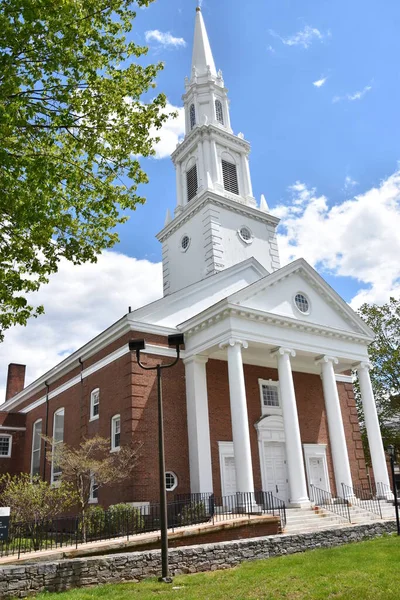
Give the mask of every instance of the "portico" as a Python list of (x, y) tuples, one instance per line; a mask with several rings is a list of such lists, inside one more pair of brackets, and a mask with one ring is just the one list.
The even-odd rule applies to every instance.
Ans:
[[(229, 440), (216, 440), (225, 444), (224, 456), (235, 469), (236, 491), (244, 493), (260, 490), (253, 481), (258, 480), (264, 491), (270, 491), (292, 506), (305, 507), (310, 506), (310, 484), (320, 483), (325, 492), (336, 486), (336, 496), (352, 495), (353, 480), (348, 448), (352, 435), (343, 419), (337, 379), (345, 386), (351, 383), (350, 369), (356, 368), (360, 374), (361, 390), (369, 437), (373, 440), (370, 447), (376, 481), (389, 485), (384, 454), (369, 377), (368, 367), (365, 363), (370, 336), (355, 322), (342, 330), (314, 322), (300, 315), (293, 317), (260, 310), (249, 305), (266, 293), (268, 275), (265, 279), (263, 290), (259, 282), (250, 287), (256, 287), (244, 300), (242, 291), (179, 327), (185, 332), (187, 355), (193, 355), (192, 361), (201, 356), (202, 367), (196, 374), (202, 384), (192, 385), (187, 404), (190, 447), (190, 463), (199, 464), (201, 456), (203, 472), (191, 469), (191, 492), (211, 493), (210, 482), (216, 482), (216, 469), (212, 462), (210, 448), (217, 441), (210, 438), (209, 395), (214, 393), (211, 382), (207, 382), (206, 360), (219, 362), (221, 374), (227, 371), (231, 431), (231, 455), (227, 451)], [(296, 384), (294, 380), (300, 374), (313, 375), (321, 404), (319, 413), (327, 426), (326, 438), (322, 441), (301, 431)], [(259, 367), (258, 379), (262, 380), (265, 369), (274, 369), (273, 379), (264, 383), (266, 399), (255, 393), (245, 372), (251, 364), (255, 378)], [(297, 278), (304, 278), (311, 268), (303, 261), (287, 266), (284, 281), (293, 276), (294, 292), (298, 286)], [(303, 281), (301, 289), (307, 289), (307, 296), (314, 305), (321, 291), (316, 280), (311, 286), (309, 277), (309, 290)], [(307, 410), (310, 419), (314, 418), (311, 405), (303, 402), (300, 409)], [(191, 369), (186, 369), (187, 387), (193, 377)], [(258, 403), (259, 417), (254, 420), (254, 406)], [(258, 456), (254, 452), (254, 440), (257, 440)], [(326, 309), (338, 311), (330, 302)], [(223, 477), (225, 467), (220, 465), (219, 471)], [(201, 406), (202, 419), (192, 417), (199, 414)], [(274, 385), (278, 396), (274, 401)], [(201, 444), (195, 444), (194, 440), (202, 440)]]

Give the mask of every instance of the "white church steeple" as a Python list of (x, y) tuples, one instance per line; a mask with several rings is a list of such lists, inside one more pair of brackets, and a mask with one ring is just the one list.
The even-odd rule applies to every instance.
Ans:
[(265, 203), (258, 209), (253, 195), (249, 164), (250, 145), (241, 133), (235, 135), (231, 127), (228, 94), (221, 71), (217, 71), (201, 10), (197, 6), (193, 48), (191, 77), (185, 79), (185, 93), (183, 97), (185, 113), (185, 137), (171, 156), (176, 169), (177, 203), (174, 219), (168, 222), (157, 237), (163, 245), (164, 294), (168, 294), (253, 256), (270, 272), (280, 267), (275, 231), (278, 220), (267, 213)]

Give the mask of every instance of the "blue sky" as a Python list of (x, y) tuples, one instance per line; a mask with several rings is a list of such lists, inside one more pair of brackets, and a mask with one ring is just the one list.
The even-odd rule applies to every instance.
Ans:
[[(330, 207), (358, 194), (365, 193), (395, 172), (400, 158), (400, 120), (397, 115), (400, 104), (400, 68), (398, 62), (400, 51), (400, 4), (394, 0), (379, 3), (372, 0), (305, 1), (301, 2), (253, 0), (247, 3), (231, 0), (203, 0), (202, 8), (217, 68), (221, 68), (229, 91), (232, 124), (235, 132), (243, 131), (252, 145), (251, 170), (255, 197), (264, 192), (271, 208), (291, 200), (290, 186), (299, 180), (326, 197)], [(163, 44), (150, 39), (148, 59), (165, 61), (165, 69), (158, 79), (158, 89), (164, 91), (172, 105), (180, 107), (184, 76), (190, 73), (195, 1), (160, 0), (139, 13), (134, 25), (133, 39), (145, 43), (146, 31), (158, 30), (184, 40), (186, 44)], [(143, 161), (151, 183), (142, 189), (148, 200), (147, 206), (138, 208), (129, 224), (120, 229), (121, 243), (117, 249), (131, 256), (157, 261), (161, 258), (160, 246), (154, 236), (163, 226), (166, 209), (175, 207), (175, 177), (171, 160), (165, 159)], [(325, 277), (349, 302), (366, 283), (331, 274), (331, 269), (321, 268)], [(312, 84), (327, 79), (320, 87)]]
[[(242, 131), (253, 146), (250, 161), (254, 193), (258, 201), (263, 192), (273, 213), (280, 217), (279, 242), (282, 264), (302, 256), (356, 309), (363, 301), (383, 303), (392, 295), (400, 297), (400, 64), (400, 4), (398, 0), (292, 0), (203, 0), (202, 8), (217, 68), (222, 69), (231, 102), (231, 121), (235, 133)], [(167, 207), (173, 212), (176, 202), (174, 169), (169, 157), (182, 133), (182, 114), (162, 131), (157, 158), (142, 161), (151, 181), (140, 190), (148, 199), (119, 230), (121, 241), (111, 252), (105, 252), (97, 264), (76, 267), (63, 261), (48, 285), (43, 287), (32, 302), (44, 304), (47, 313), (24, 328), (18, 326), (7, 332), (5, 342), (0, 345), (0, 397), (8, 362), (27, 363), (27, 382), (31, 381), (125, 314), (129, 306), (139, 307), (162, 295), (161, 246), (154, 236), (163, 228)], [(156, 0), (149, 8), (138, 11), (131, 38), (150, 47), (146, 61), (164, 61), (165, 68), (158, 78), (158, 91), (165, 92), (172, 107), (181, 107), (185, 76), (190, 74), (196, 0)]]

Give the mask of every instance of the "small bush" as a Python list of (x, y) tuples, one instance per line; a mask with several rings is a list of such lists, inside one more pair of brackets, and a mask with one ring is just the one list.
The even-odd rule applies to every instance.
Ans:
[(144, 519), (139, 509), (133, 507), (127, 503), (120, 503), (115, 505), (111, 505), (107, 511), (107, 524), (109, 532), (116, 535), (124, 535), (138, 533), (144, 530)]
[(198, 502), (194, 503), (191, 503), (183, 507), (179, 516), (178, 515), (178, 520), (180, 525), (190, 525), (205, 522), (209, 520), (209, 516), (207, 512), (206, 507), (204, 502)]
[(104, 509), (100, 506), (94, 506), (92, 505), (86, 510), (85, 517), (81, 517), (79, 520), (78, 531), (82, 535), (84, 539), (94, 539), (97, 537), (103, 537), (105, 532), (106, 518)]

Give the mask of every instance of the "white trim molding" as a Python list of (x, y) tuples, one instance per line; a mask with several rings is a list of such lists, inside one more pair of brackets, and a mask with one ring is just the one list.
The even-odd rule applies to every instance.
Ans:
[(303, 446), (305, 464), (306, 468), (307, 480), (310, 493), (310, 499), (312, 497), (310, 486), (311, 481), (309, 459), (312, 458), (317, 458), (322, 460), (323, 467), (326, 484), (326, 488), (325, 491), (330, 493), (331, 489), (330, 485), (330, 481), (328, 468), (326, 454), (327, 444), (314, 444), (304, 443)]

